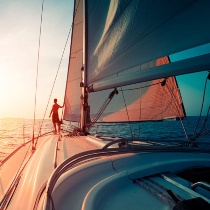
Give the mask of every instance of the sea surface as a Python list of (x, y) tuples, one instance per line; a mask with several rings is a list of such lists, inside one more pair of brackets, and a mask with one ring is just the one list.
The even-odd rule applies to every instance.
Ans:
[[(182, 121), (167, 120), (158, 122), (152, 122), (130, 123), (116, 123), (112, 124), (98, 123), (90, 130), (91, 135), (97, 134), (100, 135), (106, 135), (116, 137), (131, 138), (153, 140), (186, 140), (190, 138), (194, 139), (196, 133), (196, 136), (199, 137), (196, 141), (210, 141), (210, 119), (204, 117), (198, 118), (200, 117), (189, 117)], [(28, 119), (5, 118), (0, 120), (0, 161), (2, 160), (9, 154), (24, 143), (31, 140), (33, 135), (33, 129), (34, 131), (35, 137), (40, 133), (42, 134), (53, 131), (53, 126), (50, 119), (44, 120), (36, 120), (34, 125), (34, 120)], [(62, 128), (68, 131), (69, 122), (64, 122)], [(196, 125), (197, 128), (195, 133), (195, 130)]]
[[(53, 126), (51, 120), (49, 119), (42, 122), (42, 120), (36, 120), (34, 124), (34, 120), (29, 119), (11, 118), (2, 118), (4, 119), (0, 119), (0, 160), (3, 160), (4, 158), (18, 147), (27, 142), (31, 140), (33, 135), (33, 131), (34, 129), (35, 138), (41, 131), (41, 134), (43, 134), (49, 132), (53, 130)], [(41, 126), (41, 130), (40, 129)]]

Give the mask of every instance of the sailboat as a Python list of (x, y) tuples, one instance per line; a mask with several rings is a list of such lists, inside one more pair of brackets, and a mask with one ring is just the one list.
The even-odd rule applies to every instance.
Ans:
[[(175, 61), (171, 61), (171, 55), (193, 49), (210, 43), (210, 20), (209, 15), (210, 1), (196, 1), (192, 0), (180, 1), (111, 0), (103, 1), (92, 0), (87, 1), (75, 0), (69, 61), (69, 69), (66, 83), (64, 120), (71, 121), (72, 130), (67, 132), (63, 131), (60, 135), (48, 134), (38, 136), (35, 141), (26, 143), (9, 155), (1, 164), (0, 191), (1, 200), (0, 209), (48, 210), (55, 209), (63, 210), (70, 209), (74, 210), (131, 209), (175, 209), (210, 209), (210, 142), (197, 141), (198, 135), (189, 138), (185, 129), (186, 140), (138, 138), (131, 134), (131, 138), (106, 136), (91, 136), (91, 130), (96, 123), (109, 123), (108, 127), (117, 133), (112, 127), (110, 123), (116, 123), (118, 128), (123, 123), (153, 121), (158, 123), (168, 118), (177, 118), (183, 126), (183, 120), (186, 116), (184, 105), (176, 78), (179, 75), (208, 71), (210, 64), (210, 53), (192, 56)], [(199, 137), (208, 134), (209, 130), (199, 133)]]

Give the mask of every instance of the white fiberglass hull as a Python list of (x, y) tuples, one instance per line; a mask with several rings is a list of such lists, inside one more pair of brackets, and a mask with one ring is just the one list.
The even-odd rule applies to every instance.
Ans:
[(210, 192), (207, 197), (206, 197), (190, 189), (190, 183), (174, 174), (183, 170), (196, 167), (210, 167), (210, 155), (202, 154), (191, 154), (179, 152), (177, 153), (170, 153), (166, 152), (162, 153), (158, 152), (156, 153), (149, 153), (131, 154), (105, 157), (85, 164), (68, 171), (62, 175), (56, 184), (51, 195), (55, 208), (63, 210), (70, 209), (94, 210), (117, 209), (173, 209), (176, 203), (167, 192), (167, 190), (171, 190), (175, 195), (178, 195), (180, 200), (184, 199), (188, 200), (197, 197), (201, 197), (208, 202), (210, 202)]
[[(12, 192), (7, 198), (3, 197), (2, 209), (40, 209), (55, 209), (64, 210), (69, 209), (76, 210), (80, 209), (84, 210), (123, 209), (173, 209), (178, 201), (201, 197), (205, 202), (210, 203), (210, 192), (205, 187), (201, 186), (194, 188), (191, 185), (195, 183), (189, 180), (181, 175), (183, 171), (194, 168), (200, 169), (204, 169), (203, 180), (198, 176), (196, 182), (201, 181), (206, 181), (204, 178), (209, 176), (210, 160), (210, 154), (207, 152), (193, 151), (169, 151), (143, 151), (120, 149), (114, 148), (101, 150), (104, 144), (102, 140), (96, 140), (86, 137), (69, 137), (63, 136), (62, 138), (57, 135), (48, 135), (40, 138), (35, 152), (31, 155), (23, 169), (19, 175), (19, 179)], [(2, 177), (7, 176), (2, 170)]]

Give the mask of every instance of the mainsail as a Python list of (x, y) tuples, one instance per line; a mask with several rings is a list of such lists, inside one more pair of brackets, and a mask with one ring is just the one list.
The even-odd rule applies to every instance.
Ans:
[[(70, 58), (69, 61), (69, 71), (66, 92), (64, 120), (78, 121), (80, 117), (80, 108), (87, 110), (88, 105), (84, 98), (88, 98), (83, 93), (88, 90), (90, 92), (88, 99), (90, 107), (90, 115), (94, 117), (103, 102), (114, 88), (118, 89), (119, 93), (113, 100), (98, 121), (107, 122), (136, 121), (159, 120), (170, 117), (176, 117), (181, 118), (185, 116), (185, 113), (179, 89), (176, 80), (173, 76), (199, 71), (207, 70), (210, 66), (210, 54), (189, 58), (184, 60), (170, 63), (168, 59), (172, 54), (205, 44), (210, 43), (210, 29), (206, 26), (210, 25), (210, 20), (208, 16), (210, 5), (210, 1), (196, 1), (192, 0), (182, 1), (168, 1), (162, 0), (149, 2), (136, 0), (128, 1), (124, 0), (90, 1), (75, 0), (75, 6)], [(84, 80), (81, 70), (83, 67), (86, 75), (85, 84), (80, 82)], [(201, 12), (197, 13), (198, 7)]]
[[(123, 0), (97, 1), (87, 1), (87, 23), (88, 27), (87, 34), (88, 45), (87, 58), (87, 83), (96, 91), (108, 88), (116, 87), (116, 82), (120, 80), (119, 86), (126, 85), (139, 82), (150, 81), (154, 79), (188, 73), (202, 69), (205, 70), (209, 67), (209, 56), (201, 56), (197, 61), (195, 58), (183, 61), (174, 66), (174, 62), (160, 68), (159, 67), (149, 68), (139, 73), (124, 77), (119, 78), (116, 80), (107, 80), (107, 77), (130, 69), (156, 59), (204, 44), (210, 43), (210, 30), (208, 26), (210, 25), (209, 14), (210, 2), (205, 0), (197, 1), (192, 0), (180, 1), (168, 1), (162, 0), (158, 1), (136, 0), (129, 1)], [(109, 83), (109, 87), (103, 86), (104, 83)], [(204, 60), (208, 61), (204, 64)]]

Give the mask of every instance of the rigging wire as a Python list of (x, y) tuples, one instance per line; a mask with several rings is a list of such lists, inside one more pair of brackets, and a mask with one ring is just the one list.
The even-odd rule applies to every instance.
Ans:
[[(49, 106), (50, 100), (52, 95), (52, 91), (53, 92), (56, 81), (60, 68), (64, 55), (68, 42), (70, 35), (72, 31), (73, 25), (73, 21), (70, 28), (70, 29), (68, 33), (68, 34), (64, 47), (60, 61), (58, 67), (55, 77), (52, 87), (49, 97), (45, 111), (41, 124), (39, 130), (39, 132), (38, 137), (41, 133), (41, 129), (43, 125), (44, 120), (47, 112), (47, 110)], [(74, 18), (77, 12), (80, 1), (79, 1), (76, 8), (74, 16)], [(65, 108), (62, 108), (62, 117), (63, 115), (63, 109)], [(37, 139), (38, 141), (38, 138)]]
[[(60, 68), (63, 58), (66, 48), (66, 47), (68, 43), (69, 38), (73, 27), (73, 22), (72, 22), (68, 35), (66, 41), (62, 54), (59, 64), (56, 74), (53, 84), (50, 95), (48, 101), (45, 111), (44, 116), (42, 120), (42, 121), (39, 131), (39, 135), (41, 134), (41, 130), (46, 114), (47, 110), (49, 106), (49, 104), (52, 94), (54, 88), (58, 73), (60, 69)], [(75, 16), (77, 12), (79, 4), (80, 4), (80, 0), (77, 5), (73, 19), (74, 19)], [(63, 115), (63, 109), (65, 108), (62, 108), (62, 117)]]
[(97, 113), (93, 118), (91, 121), (90, 125), (88, 126), (88, 130), (90, 130), (90, 129), (97, 121), (103, 113), (104, 111), (107, 107), (113, 98), (115, 94), (118, 94), (118, 90), (115, 88), (109, 95), (108, 97), (102, 105), (98, 112)]
[(173, 101), (174, 99), (175, 107), (177, 110), (179, 117), (183, 130), (187, 140), (188, 139), (189, 139), (188, 135), (185, 128), (184, 124), (181, 117), (180, 112), (177, 106), (177, 100), (176, 102), (175, 97), (173, 92), (168, 86), (166, 82), (165, 84), (167, 88), (171, 94), (172, 96)]
[(140, 95), (140, 97), (139, 110), (140, 114), (139, 112), (139, 121), (138, 126), (139, 124), (138, 129), (139, 129), (138, 132), (139, 130), (138, 137), (139, 138), (140, 138), (141, 126), (141, 122), (140, 124), (141, 119), (141, 115), (142, 105), (141, 107), (142, 103), (142, 97), (141, 99), (142, 95), (142, 89), (140, 89), (140, 93), (139, 91)]
[[(206, 126), (205, 128), (208, 117), (210, 109), (210, 105), (209, 108), (207, 112), (206, 118), (204, 120), (203, 126), (201, 130), (205, 130), (204, 129), (206, 130)], [(201, 134), (201, 131), (200, 132)]]
[[(195, 138), (195, 140), (204, 136), (210, 133), (210, 130), (207, 131), (206, 128), (206, 124), (210, 110), (210, 106), (209, 106), (206, 117), (204, 120), (204, 122), (202, 128), (201, 128), (199, 133), (197, 133), (193, 139), (194, 140)], [(205, 129), (205, 133), (204, 131)]]
[(36, 80), (35, 96), (34, 109), (34, 113), (33, 128), (32, 146), (32, 150), (34, 150), (35, 149), (34, 144), (34, 136), (35, 124), (36, 108), (37, 91), (38, 84), (38, 80), (39, 66), (40, 50), (41, 41), (42, 27), (43, 14), (44, 4), (44, 0), (42, 2), (41, 16), (40, 25), (39, 41), (38, 46), (38, 52), (37, 65)]
[(71, 34), (72, 26), (71, 27), (68, 34), (64, 48), (62, 54), (59, 64), (55, 77), (52, 87), (48, 100), (44, 115), (44, 116), (41, 123), (39, 131), (39, 136), (41, 131), (41, 130), (46, 114), (47, 110), (49, 106), (50, 98), (51, 100), (52, 92), (53, 92), (56, 81), (60, 68), (63, 58), (66, 48), (69, 38), (70, 34)]
[(128, 119), (130, 129), (131, 135), (132, 139), (133, 137), (133, 135), (131, 125), (129, 116), (126, 103), (124, 95), (122, 88), (121, 86), (121, 88), (122, 94), (125, 106)]
[(209, 77), (210, 74), (210, 73), (209, 73), (205, 81), (204, 90), (202, 99), (202, 103), (200, 113), (199, 118), (196, 125), (194, 129), (194, 135), (196, 135), (196, 133), (198, 126), (200, 122), (201, 117), (203, 109), (205, 96), (206, 90), (207, 82), (210, 76)]
[[(140, 99), (142, 94), (141, 91), (144, 87), (145, 88), (161, 84), (163, 87), (164, 84), (162, 83), (166, 80), (158, 82), (152, 84), (139, 87), (134, 88), (130, 88), (122, 90), (118, 90), (121, 91), (126, 91), (135, 90), (139, 89), (140, 91)], [(139, 131), (138, 135), (140, 138), (140, 125), (141, 111), (141, 99), (140, 102), (140, 112), (139, 121), (138, 126), (139, 124), (138, 129), (138, 133)]]

